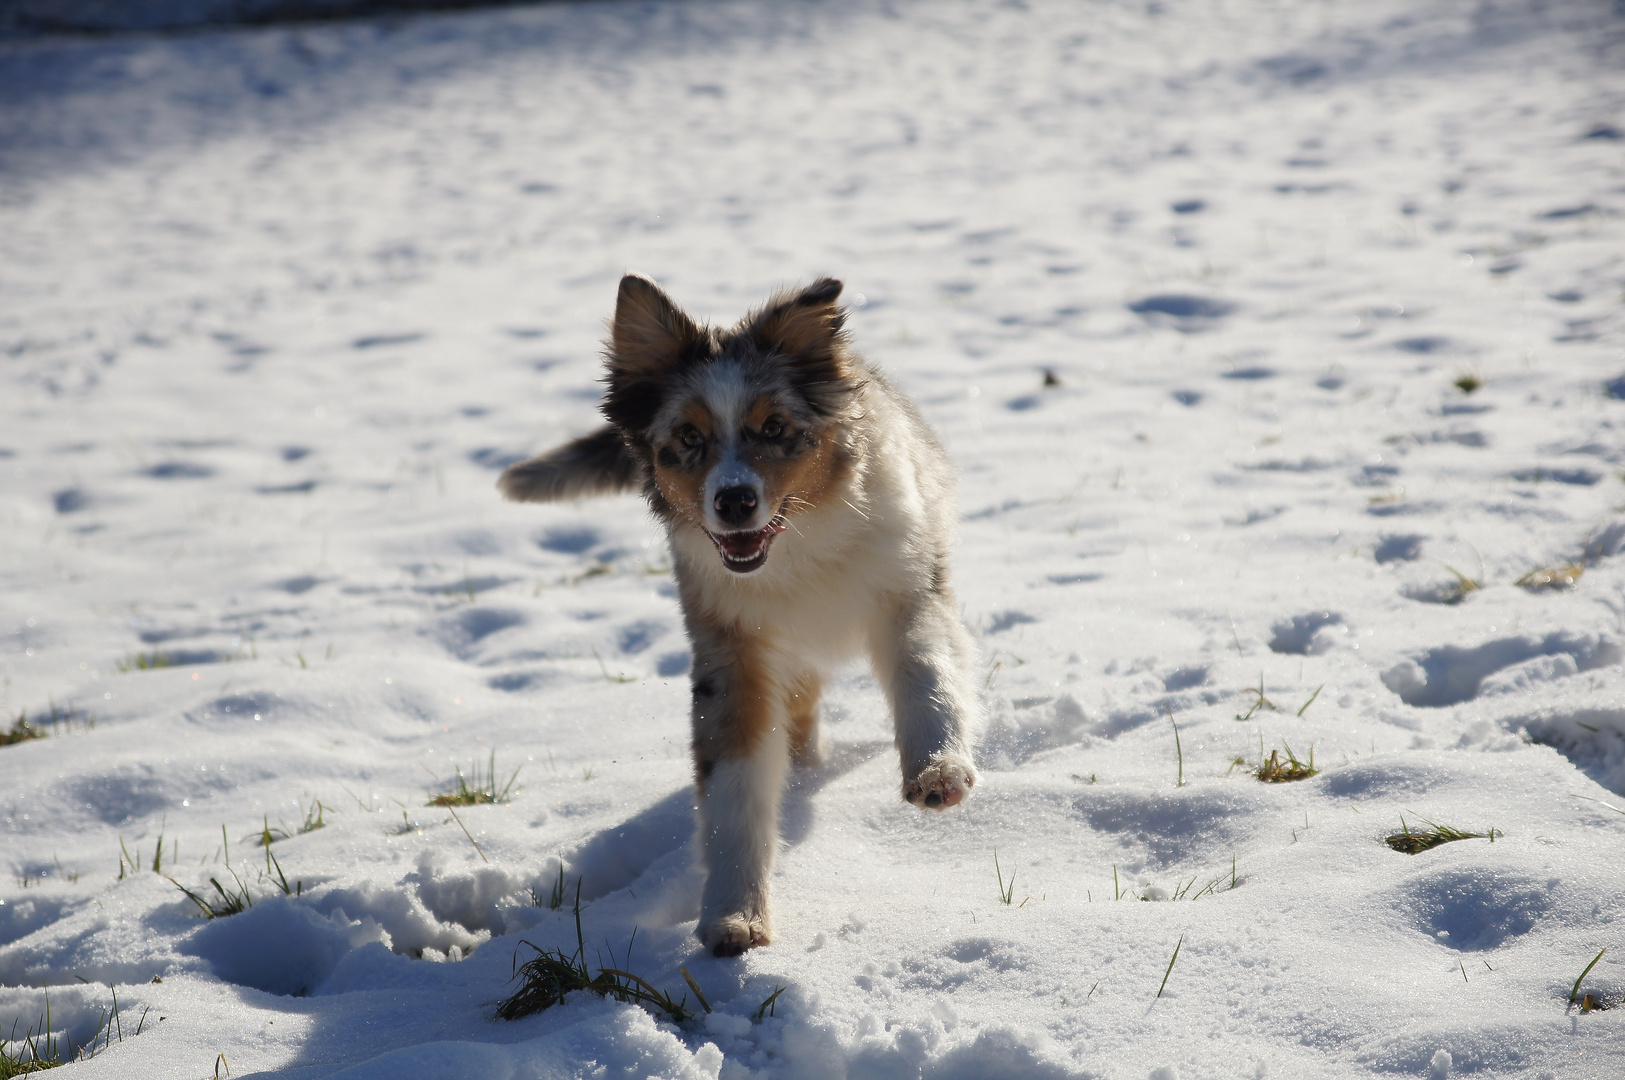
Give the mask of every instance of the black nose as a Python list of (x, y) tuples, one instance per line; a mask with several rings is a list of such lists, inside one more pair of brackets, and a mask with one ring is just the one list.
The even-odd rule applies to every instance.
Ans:
[(721, 521), (728, 525), (737, 526), (749, 520), (753, 515), (757, 505), (757, 496), (752, 488), (745, 486), (736, 486), (719, 490), (714, 499), (714, 507)]

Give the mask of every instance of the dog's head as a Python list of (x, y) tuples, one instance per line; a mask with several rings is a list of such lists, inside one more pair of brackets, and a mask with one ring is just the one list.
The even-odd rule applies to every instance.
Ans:
[(726, 568), (745, 575), (765, 565), (773, 539), (786, 528), (786, 519), (817, 505), (847, 469), (846, 451), (837, 430), (849, 417), (862, 383), (858, 366), (847, 350), (839, 281), (823, 278), (802, 289), (780, 293), (726, 332), (694, 323), (652, 280), (630, 273), (622, 279), (606, 352), (608, 393), (601, 409), (646, 467), (651, 505), (664, 517), (693, 525), (709, 534)]

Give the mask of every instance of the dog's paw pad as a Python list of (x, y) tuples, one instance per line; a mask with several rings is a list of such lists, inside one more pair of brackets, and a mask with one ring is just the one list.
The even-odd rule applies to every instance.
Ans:
[(697, 930), (697, 935), (705, 946), (717, 957), (731, 957), (740, 955), (748, 949), (771, 944), (771, 933), (764, 918), (735, 914), (703, 921)]
[(945, 758), (934, 762), (904, 785), (904, 796), (907, 801), (923, 809), (942, 810), (958, 804), (968, 796), (977, 779), (974, 767), (967, 761), (957, 758)]

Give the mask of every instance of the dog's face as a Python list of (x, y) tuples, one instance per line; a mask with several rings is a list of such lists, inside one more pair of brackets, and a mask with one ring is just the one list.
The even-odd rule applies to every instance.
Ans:
[(837, 432), (861, 383), (846, 350), (837, 298), (841, 283), (824, 278), (800, 292), (781, 294), (726, 333), (695, 325), (649, 280), (629, 274), (622, 282), (607, 353), (609, 390), (603, 410), (642, 458), (652, 482), (648, 495), (657, 513), (703, 530), (712, 540), (725, 567), (746, 575), (766, 565), (774, 538), (787, 528), (787, 518), (817, 506), (844, 474), (846, 461)]

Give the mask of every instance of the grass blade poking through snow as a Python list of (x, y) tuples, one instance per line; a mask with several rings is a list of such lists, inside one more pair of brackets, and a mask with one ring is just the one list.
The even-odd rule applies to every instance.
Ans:
[(1573, 794), (1572, 797), (1583, 799), (1599, 803), (1602, 806), (1617, 813), (1625, 814), (1625, 811), (1602, 800), (1593, 797)]
[(1002, 877), (1002, 872), (995, 848), (994, 855), (996, 872), (999, 888), (999, 896), (1002, 903), (1009, 905), (1013, 903), (1014, 874), (1007, 886)]
[(781, 984), (777, 984), (774, 992), (765, 999), (753, 1015), (753, 1020), (759, 1024), (767, 1016), (776, 1016), (776, 1002), (786, 988)]
[(284, 826), (273, 828), (268, 825), (268, 814), (262, 818), (262, 829), (254, 837), (254, 842), (263, 846), (267, 846), (280, 840), (293, 838), (325, 827), (325, 812), (334, 811), (318, 799), (313, 801), (310, 807), (305, 811), (302, 823), (295, 831), (291, 832)]
[(694, 993), (701, 1006), (706, 1013), (712, 1012), (712, 1008), (698, 984), (686, 967), (680, 967), (679, 971), (687, 984)]
[(1575, 982), (1568, 1000), (1571, 1006), (1575, 1003), (1581, 985), (1584, 979), (1600, 960), (1607, 948), (1604, 948), (1597, 954), (1581, 973)]
[(1246, 688), (1244, 692), (1253, 694), (1257, 697), (1245, 714), (1237, 714), (1234, 719), (1241, 722), (1250, 721), (1255, 714), (1261, 709), (1267, 709), (1271, 711), (1279, 711), (1279, 707), (1265, 696), (1263, 675), (1261, 671), (1259, 686), (1255, 691), (1252, 687)]
[(1162, 996), (1173, 967), (1182, 946), (1183, 938), (1183, 934), (1178, 942), (1170, 960), (1156, 996), (1158, 999)]
[(462, 830), (484, 862), (489, 864), (489, 860), (472, 834), (456, 813), (455, 808), (448, 803), (445, 807)]
[(556, 880), (545, 897), (533, 887), (529, 890), (533, 906), (545, 907), (551, 910), (556, 910), (562, 907), (566, 890), (563, 864), (560, 863)]
[(1176, 787), (1183, 787), (1183, 769), (1182, 748), (1177, 723), (1169, 706), (1165, 706), (1173, 728), (1176, 745), (1177, 771), (1176, 778)]

